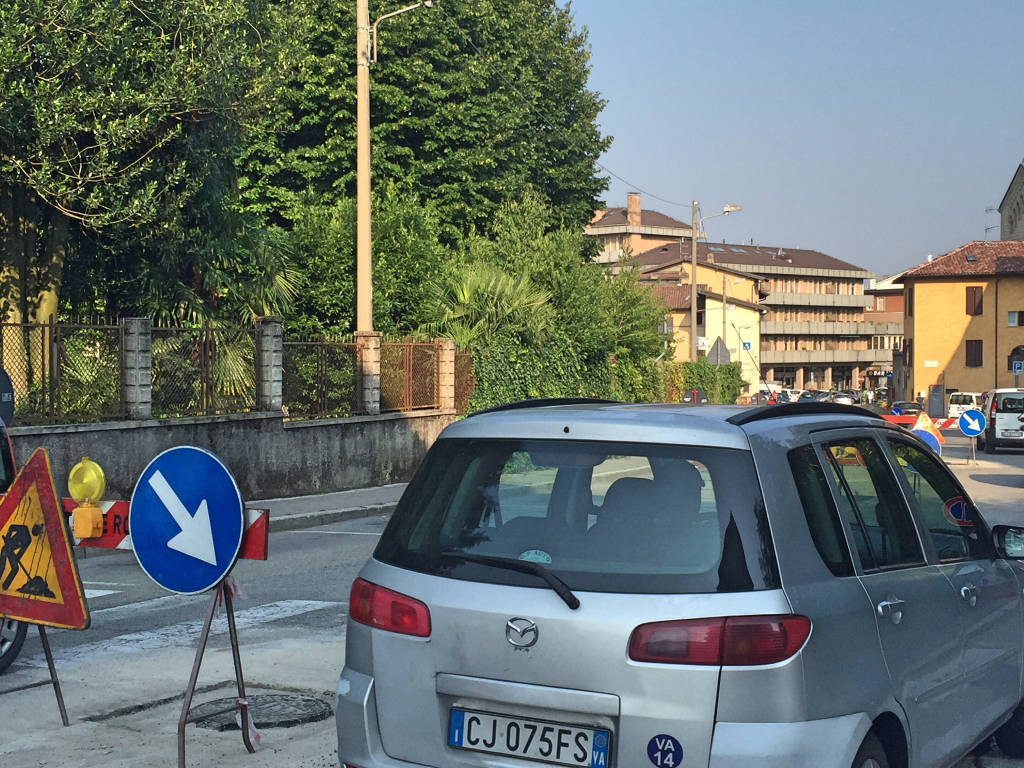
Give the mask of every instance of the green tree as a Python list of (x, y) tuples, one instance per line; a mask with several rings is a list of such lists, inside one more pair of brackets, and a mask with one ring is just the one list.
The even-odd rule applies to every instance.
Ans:
[[(433, 284), (446, 278), (458, 265), (459, 259), (439, 242), (438, 212), (432, 202), (422, 203), (396, 185), (387, 185), (374, 195), (374, 255), (373, 272), (374, 328), (389, 334), (407, 334), (437, 317), (431, 308)], [(296, 304), (288, 319), (289, 329), (304, 333), (338, 335), (351, 331), (354, 313), (355, 203), (348, 197), (331, 204), (318, 203), (315, 195), (307, 194), (292, 208), (293, 228), (282, 236), (301, 276), (297, 288)]]
[(0, 221), (8, 267), (3, 294), (30, 316), (31, 302), (59, 286), (66, 271), (92, 281), (75, 286), (74, 299), (113, 312), (158, 310), (181, 316), (239, 311), (227, 296), (257, 283), (258, 293), (242, 302), (252, 310), (278, 297), (287, 277), (279, 272), (268, 285), (255, 276), (280, 264), (232, 201), (236, 189), (235, 164), (243, 133), (266, 102), (280, 73), (280, 9), (265, 0), (181, 0), (172, 4), (155, 0), (96, 2), (89, 0), (14, 0), (0, 5)]
[[(410, 185), (412, 194), (435, 201), (442, 235), (451, 244), (473, 229), (484, 232), (500, 203), (519, 196), (528, 185), (537, 188), (552, 205), (551, 224), (580, 228), (589, 220), (607, 180), (596, 176), (594, 162), (609, 144), (595, 123), (603, 102), (587, 85), (589, 52), (585, 32), (575, 28), (570, 11), (551, 0), (447, 0), (432, 10), (422, 9), (390, 19), (380, 26), (379, 60), (371, 69), (371, 143), (375, 185), (397, 179)], [(272, 130), (254, 134), (248, 147), (241, 187), (246, 204), (269, 222), (289, 226), (303, 194), (309, 192), (330, 206), (354, 191), (354, 1), (306, 0), (295, 14), (292, 30), (302, 49), (292, 66), (293, 78), (278, 91), (268, 122)], [(372, 17), (394, 10), (404, 4), (398, 0), (372, 4)]]

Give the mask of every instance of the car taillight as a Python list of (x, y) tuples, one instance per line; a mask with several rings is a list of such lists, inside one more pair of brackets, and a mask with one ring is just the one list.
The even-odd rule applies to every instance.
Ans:
[(742, 666), (771, 664), (790, 658), (800, 649), (810, 633), (811, 623), (807, 617), (795, 615), (767, 615), (706, 618), (657, 622), (641, 625), (634, 629), (629, 641), (629, 657), (636, 661), (676, 664)]
[(371, 627), (397, 633), (423, 637), (429, 637), (431, 630), (429, 610), (425, 604), (413, 598), (369, 582), (361, 578), (357, 578), (351, 587), (349, 611), (351, 617), (356, 621)]

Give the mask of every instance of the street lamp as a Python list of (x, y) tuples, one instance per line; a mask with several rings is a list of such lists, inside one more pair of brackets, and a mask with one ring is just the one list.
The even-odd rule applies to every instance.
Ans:
[(356, 14), (357, 28), (356, 52), (357, 62), (357, 131), (356, 186), (357, 206), (355, 283), (356, 303), (356, 333), (372, 333), (371, 199), (370, 176), (370, 153), (369, 68), (371, 61), (376, 61), (377, 26), (382, 20), (423, 6), (434, 7), (434, 0), (425, 0), (379, 17), (370, 28), (368, 0), (357, 0)]
[(691, 251), (690, 324), (690, 361), (694, 362), (697, 358), (697, 306), (698, 302), (697, 291), (697, 241), (703, 222), (711, 218), (730, 214), (741, 210), (741, 206), (732, 204), (725, 205), (721, 212), (705, 217), (699, 218), (699, 201), (693, 200), (691, 207)]

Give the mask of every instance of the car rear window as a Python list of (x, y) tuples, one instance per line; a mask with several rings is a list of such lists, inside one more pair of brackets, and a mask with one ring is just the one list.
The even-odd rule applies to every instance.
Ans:
[(529, 561), (547, 567), (573, 590), (642, 593), (706, 593), (776, 588), (779, 582), (763, 501), (749, 452), (693, 446), (673, 446), (582, 441), (533, 441), (498, 439), (443, 439), (434, 444), (406, 491), (380, 541), (374, 557), (383, 562), (435, 575), (491, 583), (543, 586), (536, 576), (458, 559), (453, 552)]
[(952, 394), (949, 402), (953, 405), (969, 405), (973, 404), (974, 400), (973, 396), (960, 394)]
[(997, 406), (999, 411), (1007, 413), (1024, 413), (1024, 394), (1005, 394), (1001, 393), (997, 395)]

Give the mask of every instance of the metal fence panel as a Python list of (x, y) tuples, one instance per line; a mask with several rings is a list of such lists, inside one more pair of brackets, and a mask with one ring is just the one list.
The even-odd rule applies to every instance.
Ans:
[(57, 324), (54, 328), (53, 359), (54, 421), (61, 423), (89, 422), (123, 418), (125, 414), (124, 403), (123, 346), (123, 328), (117, 324), (89, 325)]
[(472, 354), (467, 352), (457, 352), (455, 358), (455, 407), (458, 413), (466, 413), (469, 406), (469, 401), (475, 386), (475, 380), (473, 372), (473, 361)]
[(283, 342), (283, 368), (282, 375), (283, 403), (289, 417), (310, 417), (347, 416), (358, 411), (358, 391), (356, 385), (358, 366), (358, 350), (354, 343), (319, 340), (292, 340)]
[(255, 362), (255, 333), (252, 329), (230, 328), (215, 328), (206, 326), (199, 328), (152, 328), (153, 381), (152, 388), (152, 413), (154, 418), (249, 411), (254, 407), (256, 395)]
[(1, 323), (0, 328), (0, 363), (12, 380), (15, 402), (13, 425), (52, 423), (53, 411), (53, 394), (51, 386), (52, 327), (46, 324)]
[(394, 342), (383, 342), (381, 346), (380, 373), (380, 412), (409, 410), (419, 408), (438, 408), (438, 357), (437, 346), (432, 343)]

